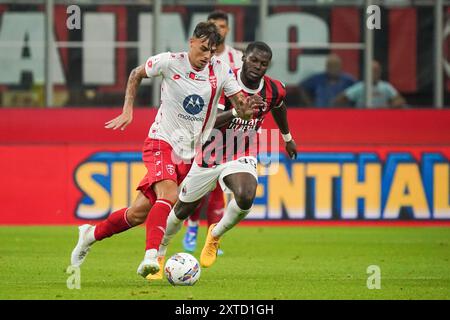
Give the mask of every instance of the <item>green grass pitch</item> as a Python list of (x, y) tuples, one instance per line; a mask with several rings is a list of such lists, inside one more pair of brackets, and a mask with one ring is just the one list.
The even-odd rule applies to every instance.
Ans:
[[(70, 260), (70, 253), (77, 241), (78, 231), (75, 226), (34, 227), (0, 227), (0, 299), (170, 299), (183, 300), (212, 299), (442, 299), (450, 299), (450, 227), (254, 227), (240, 226), (230, 231), (223, 239), (222, 245), (225, 255), (220, 257), (212, 268), (203, 269), (199, 282), (194, 287), (172, 287), (167, 280), (150, 282), (139, 277), (135, 271), (143, 256), (145, 228), (139, 227), (95, 244), (81, 269), (81, 290), (68, 290), (66, 282), (69, 275), (65, 272)], [(381, 271), (381, 288), (369, 290), (367, 286), (367, 268), (371, 265), (378, 265)], [(168, 255), (182, 251), (180, 232), (170, 248)], [(200, 228), (199, 247), (203, 245), (206, 229)], [(200, 247), (194, 255), (199, 258)]]

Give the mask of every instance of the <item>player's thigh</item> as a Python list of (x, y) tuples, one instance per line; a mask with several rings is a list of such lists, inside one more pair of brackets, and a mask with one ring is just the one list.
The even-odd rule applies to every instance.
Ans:
[(207, 194), (215, 188), (217, 181), (221, 171), (220, 166), (218, 166), (215, 168), (206, 168), (200, 167), (194, 162), (188, 174), (180, 186), (179, 200), (186, 203), (191, 203), (200, 200)]

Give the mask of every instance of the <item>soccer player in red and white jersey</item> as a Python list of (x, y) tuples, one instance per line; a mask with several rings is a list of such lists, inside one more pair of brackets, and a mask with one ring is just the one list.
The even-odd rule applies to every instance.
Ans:
[(228, 63), (232, 69), (242, 68), (242, 58), (243, 54), (241, 51), (234, 48), (230, 46), (225, 43), (227, 36), (230, 30), (228, 16), (226, 12), (219, 10), (209, 13), (207, 20), (209, 22), (213, 22), (219, 30), (221, 37), (217, 46), (216, 57), (223, 61)]
[[(211, 224), (219, 222), (223, 215), (225, 204), (224, 194), (218, 183), (216, 187), (208, 196), (206, 196), (193, 214), (188, 218), (188, 227), (185, 235), (183, 239), (183, 246), (186, 252), (193, 252), (196, 250), (200, 213), (205, 209), (207, 218), (208, 228)], [(207, 21), (215, 24), (218, 29), (221, 36), (216, 52), (216, 57), (223, 61), (228, 63), (233, 70), (242, 67), (242, 52), (230, 46), (225, 43), (227, 35), (230, 31), (228, 15), (225, 11), (217, 10), (212, 12), (208, 16)], [(219, 255), (223, 253), (223, 251), (219, 249)]]
[(221, 132), (215, 131), (203, 146), (185, 179), (180, 186), (181, 192), (178, 197), (178, 201), (168, 218), (166, 232), (160, 247), (160, 254), (164, 254), (171, 239), (179, 230), (184, 219), (189, 216), (205, 194), (215, 187), (218, 180), (224, 192), (231, 192), (235, 197), (228, 203), (224, 216), (217, 224), (213, 224), (209, 227), (206, 241), (200, 257), (200, 262), (203, 267), (210, 267), (216, 259), (220, 239), (224, 233), (231, 229), (250, 212), (255, 197), (257, 185), (256, 157), (258, 152), (257, 141), (258, 132), (267, 114), (271, 112), (279, 128), (286, 143), (285, 147), (288, 154), (293, 159), (297, 157), (296, 145), (289, 132), (286, 107), (284, 103), (286, 92), (282, 83), (265, 75), (272, 57), (272, 52), (269, 46), (262, 42), (252, 42), (246, 49), (243, 59), (243, 67), (236, 72), (236, 77), (245, 94), (249, 96), (259, 96), (267, 103), (258, 109), (252, 120), (238, 119), (236, 111), (232, 106), (229, 99), (224, 99), (222, 107), (223, 111), (218, 114), (215, 127), (221, 128)]
[(71, 265), (80, 266), (83, 262), (93, 243), (129, 229), (144, 222), (148, 216), (146, 227), (146, 250), (144, 259), (138, 268), (137, 273), (144, 277), (158, 272), (163, 261), (157, 257), (157, 250), (164, 233), (168, 213), (177, 199), (178, 185), (186, 175), (191, 165), (191, 160), (195, 153), (195, 146), (212, 130), (217, 113), (216, 106), (222, 91), (230, 98), (242, 118), (250, 118), (254, 108), (262, 103), (252, 104), (252, 100), (244, 96), (229, 67), (214, 57), (220, 36), (216, 27), (213, 23), (202, 22), (197, 25), (189, 42), (189, 52), (172, 53), (168, 52), (150, 57), (145, 64), (132, 70), (127, 85), (124, 105), (122, 114), (106, 123), (105, 127), (111, 129), (125, 129), (132, 121), (133, 104), (139, 85), (143, 78), (149, 78), (159, 76), (163, 78), (161, 89), (161, 104), (144, 144), (143, 153), (143, 160), (148, 172), (137, 188), (140, 192), (131, 207), (115, 211), (105, 220), (94, 226), (87, 224), (79, 227), (79, 240), (71, 256)]

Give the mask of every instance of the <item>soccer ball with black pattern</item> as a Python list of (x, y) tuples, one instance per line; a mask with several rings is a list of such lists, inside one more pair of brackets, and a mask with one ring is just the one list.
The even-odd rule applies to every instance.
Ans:
[(195, 284), (200, 278), (201, 270), (198, 260), (193, 256), (187, 253), (177, 253), (170, 257), (167, 261), (164, 268), (165, 275), (169, 282), (173, 285), (187, 286), (191, 286)]

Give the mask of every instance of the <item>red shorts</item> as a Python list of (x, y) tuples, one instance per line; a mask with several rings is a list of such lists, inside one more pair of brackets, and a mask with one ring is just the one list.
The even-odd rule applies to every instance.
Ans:
[(192, 163), (186, 163), (176, 158), (175, 154), (172, 151), (172, 147), (166, 141), (158, 140), (147, 137), (144, 143), (143, 152), (143, 161), (147, 169), (147, 174), (141, 181), (136, 189), (143, 193), (153, 204), (156, 200), (156, 195), (152, 187), (154, 183), (164, 180), (170, 180), (174, 181), (179, 185), (186, 176), (190, 169)]

